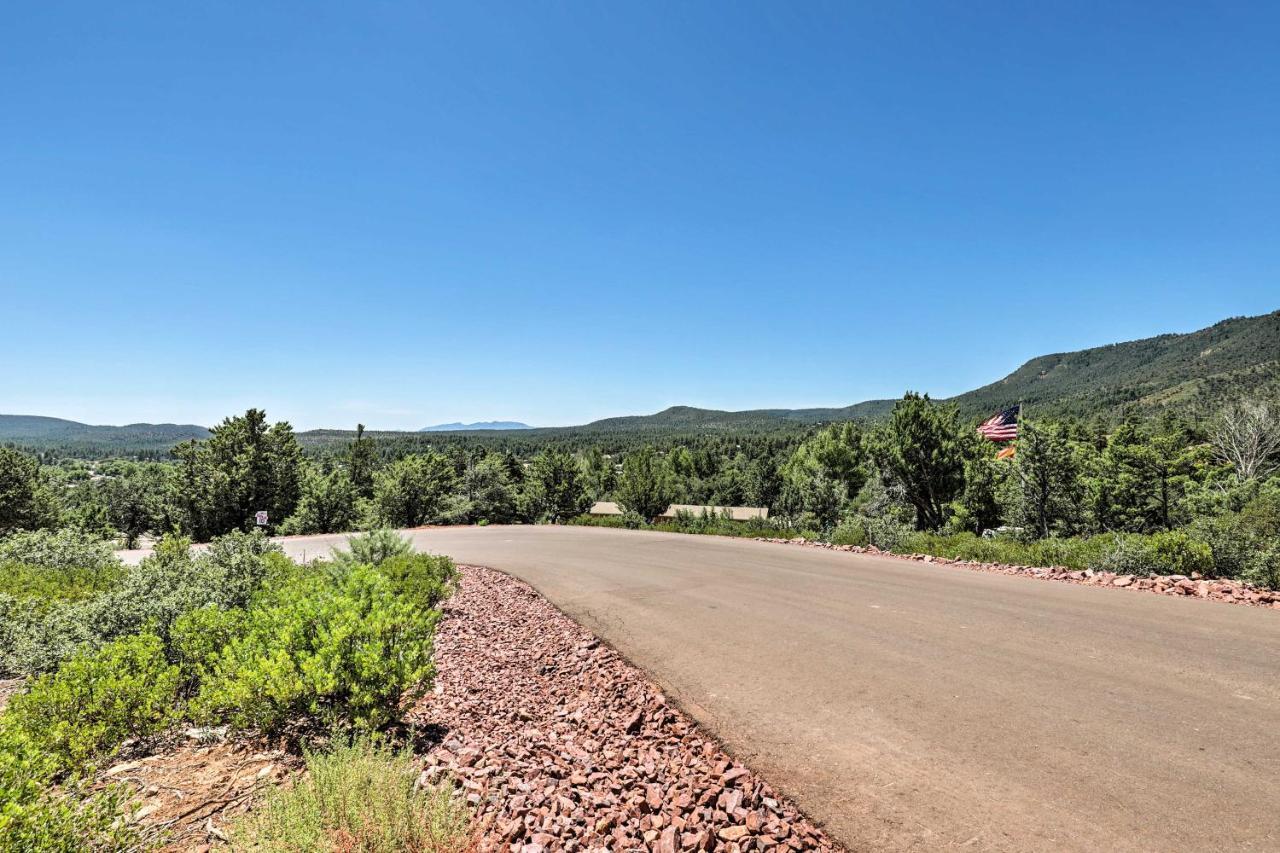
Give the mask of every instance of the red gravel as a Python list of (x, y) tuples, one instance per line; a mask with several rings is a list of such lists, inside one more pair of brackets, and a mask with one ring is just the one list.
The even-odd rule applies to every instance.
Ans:
[(417, 724), (447, 728), (442, 742), (427, 753), (423, 782), (451, 773), (459, 781), (476, 811), (481, 850), (539, 853), (544, 850), (736, 851), (835, 850), (839, 847), (750, 770), (730, 758), (638, 670), (522, 582), (490, 569), (463, 566), (461, 589), (447, 604), (436, 647), (437, 675), (434, 694), (423, 699), (410, 716)]
[(795, 545), (958, 567), (972, 570), (1024, 576), (1044, 580), (1127, 589), (1176, 596), (1188, 596), (1240, 605), (1266, 607), (1280, 611), (1280, 590), (1271, 590), (1246, 582), (1227, 579), (1205, 579), (1195, 572), (1190, 577), (1181, 575), (1154, 575), (1142, 577), (1089, 570), (1078, 571), (1065, 567), (1040, 567), (990, 563), (917, 554), (896, 554), (870, 546), (836, 545), (799, 538), (789, 539), (758, 537), (757, 541)]

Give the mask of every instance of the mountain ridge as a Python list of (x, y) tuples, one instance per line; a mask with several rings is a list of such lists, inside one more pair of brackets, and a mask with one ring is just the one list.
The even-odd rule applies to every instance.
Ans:
[(183, 441), (207, 438), (210, 433), (206, 427), (193, 424), (161, 423), (136, 423), (119, 426), (111, 425), (93, 425), (50, 416), (0, 414), (0, 441), (39, 446), (59, 444), (100, 447), (107, 449), (119, 447), (141, 450), (165, 450)]
[[(1193, 332), (1164, 334), (1142, 339), (1033, 357), (999, 380), (942, 400), (957, 405), (966, 417), (979, 417), (1020, 402), (1034, 415), (1076, 415), (1111, 414), (1127, 408), (1149, 411), (1168, 409), (1208, 411), (1232, 395), (1280, 393), (1280, 310), (1262, 315), (1230, 318)], [(515, 422), (445, 423), (415, 431), (385, 431), (372, 434), (397, 435), (438, 432), (518, 433), (528, 436), (578, 434), (703, 432), (780, 429), (845, 420), (872, 420), (887, 415), (895, 401), (877, 398), (842, 407), (790, 409), (773, 408), (727, 411), (675, 405), (653, 414), (610, 417), (575, 426), (537, 428)], [(133, 424), (122, 426), (97, 426), (51, 417), (24, 415), (0, 415), (0, 441), (39, 447), (61, 445), (164, 450), (183, 440), (208, 437), (207, 428), (188, 424)], [(350, 434), (346, 430), (319, 429), (299, 432), (320, 442), (338, 440)]]
[(466, 431), (509, 430), (525, 430), (534, 428), (525, 423), (514, 421), (482, 421), (470, 423), (454, 422), (429, 426), (421, 428), (416, 432), (443, 432)]

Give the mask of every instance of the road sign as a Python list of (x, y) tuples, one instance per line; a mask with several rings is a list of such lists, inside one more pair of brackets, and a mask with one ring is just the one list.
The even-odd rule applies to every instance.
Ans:
[(266, 526), (268, 522), (268, 512), (264, 511), (257, 511), (255, 517), (257, 527), (258, 526)]

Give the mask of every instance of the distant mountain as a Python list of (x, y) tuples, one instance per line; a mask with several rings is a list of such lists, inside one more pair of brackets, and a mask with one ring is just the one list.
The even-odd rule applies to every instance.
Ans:
[(120, 426), (92, 425), (51, 417), (24, 415), (0, 415), (0, 442), (8, 442), (33, 447), (58, 446), (63, 447), (100, 448), (104, 450), (164, 450), (185, 440), (208, 438), (209, 430), (199, 425), (165, 423), (161, 424), (139, 423)]
[(417, 431), (422, 432), (437, 432), (490, 430), (518, 430), (533, 429), (528, 425), (520, 422), (504, 421), (486, 421), (482, 422), (466, 423), (456, 422), (425, 427)]
[[(1231, 397), (1280, 392), (1280, 310), (1263, 316), (1232, 318), (1192, 333), (1172, 334), (1034, 358), (1000, 380), (951, 398), (966, 417), (976, 417), (1022, 401), (1033, 415), (1112, 415), (1129, 406), (1148, 412), (1164, 409), (1209, 412)], [(713, 432), (765, 432), (844, 420), (873, 420), (887, 415), (894, 400), (871, 400), (844, 407), (724, 411), (674, 405), (656, 414), (607, 418), (578, 426), (536, 428), (517, 422), (447, 423), (424, 428), (418, 432), (521, 431), (523, 441), (606, 434), (679, 435)], [(195, 425), (135, 424), (124, 426), (94, 426), (53, 418), (0, 414), (0, 441), (35, 447), (73, 447), (83, 454), (135, 453), (144, 450), (166, 450), (182, 440), (207, 438), (208, 430)], [(349, 441), (352, 433), (338, 430), (314, 430), (298, 433), (306, 447), (324, 447)], [(370, 436), (401, 440), (416, 433), (378, 432)], [(927, 381), (914, 386), (927, 391)]]
[(844, 409), (767, 409), (736, 411), (712, 410), (686, 406), (673, 406), (652, 415), (625, 416), (602, 419), (578, 427), (566, 428), (586, 432), (608, 433), (619, 432), (720, 431), (777, 429), (797, 424), (816, 423), (832, 420), (845, 420)]

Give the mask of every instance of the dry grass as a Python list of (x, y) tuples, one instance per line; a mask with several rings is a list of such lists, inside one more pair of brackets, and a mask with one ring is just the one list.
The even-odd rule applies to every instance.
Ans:
[(361, 739), (349, 744), (337, 744), (325, 752), (306, 753), (307, 772), (293, 788), (272, 790), (261, 806), (243, 817), (231, 830), (232, 849), (266, 853), (302, 853), (306, 851), (340, 851), (344, 853), (450, 853), (467, 850), (471, 843), (469, 810), (448, 784), (420, 789), (415, 783), (418, 773), (411, 753)]

